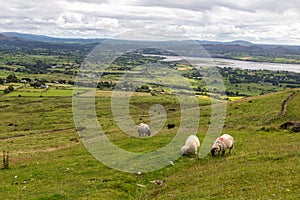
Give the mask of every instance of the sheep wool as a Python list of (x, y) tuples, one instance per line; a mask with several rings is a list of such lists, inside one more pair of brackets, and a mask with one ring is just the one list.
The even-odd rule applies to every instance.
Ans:
[(193, 153), (197, 154), (197, 150), (200, 145), (200, 142), (197, 136), (193, 135), (190, 135), (187, 139), (184, 146), (182, 146), (181, 150), (181, 154), (186, 154)]
[(150, 129), (148, 125), (143, 123), (140, 123), (138, 126), (138, 136), (141, 137), (146, 136), (150, 136), (151, 134), (151, 133)]
[(220, 155), (218, 154), (221, 152), (222, 152), (222, 156), (223, 154), (224, 156), (226, 149), (229, 149), (229, 153), (230, 153), (234, 146), (234, 141), (233, 137), (227, 134), (223, 134), (223, 135), (217, 138), (212, 146), (211, 151), (212, 156)]

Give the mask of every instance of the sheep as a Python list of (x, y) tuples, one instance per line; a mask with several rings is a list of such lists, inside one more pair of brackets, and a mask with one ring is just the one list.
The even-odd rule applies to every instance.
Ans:
[(190, 135), (187, 139), (184, 146), (182, 146), (181, 150), (181, 154), (184, 155), (186, 155), (190, 153), (194, 153), (197, 154), (197, 148), (200, 146), (200, 142), (197, 136), (193, 135)]
[(151, 134), (151, 133), (150, 129), (148, 125), (143, 123), (140, 123), (138, 126), (138, 136), (141, 137), (146, 136), (150, 136)]
[(223, 135), (217, 138), (212, 146), (211, 151), (211, 153), (213, 157), (222, 152), (222, 156), (223, 154), (224, 156), (226, 148), (227, 149), (229, 149), (229, 153), (230, 153), (234, 146), (234, 141), (233, 137), (227, 134), (223, 134)]

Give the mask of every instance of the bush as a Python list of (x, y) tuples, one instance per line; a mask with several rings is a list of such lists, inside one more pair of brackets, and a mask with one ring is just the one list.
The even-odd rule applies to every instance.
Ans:
[(142, 86), (136, 89), (135, 91), (138, 92), (150, 92), (151, 91), (149, 87), (150, 86), (144, 85), (142, 85)]
[(3, 91), (5, 92), (3, 93), (7, 93), (6, 94), (11, 92), (14, 91), (14, 87), (11, 85)]

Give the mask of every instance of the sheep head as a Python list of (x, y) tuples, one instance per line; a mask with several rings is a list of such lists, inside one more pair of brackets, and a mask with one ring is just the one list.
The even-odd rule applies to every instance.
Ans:
[(183, 146), (181, 149), (181, 154), (184, 155), (189, 154), (187, 153), (188, 147), (187, 146)]
[(219, 147), (215, 147), (211, 149), (211, 153), (214, 158), (220, 150), (220, 148)]

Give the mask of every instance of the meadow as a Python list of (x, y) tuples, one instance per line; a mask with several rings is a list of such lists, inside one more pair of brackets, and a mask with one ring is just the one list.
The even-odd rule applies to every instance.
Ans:
[[(196, 155), (182, 156), (172, 164), (160, 170), (139, 175), (114, 170), (102, 164), (93, 157), (84, 146), (77, 133), (73, 118), (70, 88), (51, 88), (40, 96), (40, 89), (22, 89), (0, 97), (1, 112), (0, 121), (0, 150), (9, 151), (9, 169), (0, 169), (0, 193), (2, 199), (99, 199), (250, 199), (298, 199), (300, 192), (299, 184), (300, 180), (300, 134), (278, 128), (281, 124), (287, 121), (300, 121), (299, 106), (300, 94), (298, 89), (288, 90), (252, 97), (248, 97), (227, 102), (226, 119), (223, 132), (230, 134), (235, 138), (236, 144), (232, 154), (214, 158), (209, 155), (200, 160)], [(154, 104), (160, 104), (165, 107), (168, 118), (166, 123), (158, 135), (145, 139), (140, 139), (126, 135), (120, 129), (112, 117), (110, 91), (97, 91), (96, 99), (97, 117), (102, 128), (113, 143), (124, 149), (134, 152), (147, 152), (152, 151), (169, 143), (176, 133), (181, 121), (180, 107), (175, 96), (166, 94), (151, 96), (140, 93), (133, 95), (130, 100), (130, 113), (133, 120), (137, 123), (142, 120), (149, 123), (149, 108)], [(206, 97), (199, 97), (200, 113), (200, 122), (197, 135), (202, 143), (211, 120), (211, 101)], [(294, 90), (298, 93), (288, 102), (286, 114), (280, 118), (272, 120), (281, 110), (281, 104)], [(153, 180), (164, 180), (162, 186), (152, 183)], [(175, 124), (175, 128), (171, 129), (166, 128), (169, 123)]]

